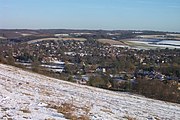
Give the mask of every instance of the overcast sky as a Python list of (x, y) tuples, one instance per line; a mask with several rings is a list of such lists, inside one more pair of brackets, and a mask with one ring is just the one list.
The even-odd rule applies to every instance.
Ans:
[(38, 29), (48, 28), (55, 29), (90, 29), (118, 29), (122, 30), (126, 29), (147, 30), (151, 30), (174, 31), (180, 31), (180, 0), (0, 0), (0, 28), (12, 28), (17, 29), (21, 28)]

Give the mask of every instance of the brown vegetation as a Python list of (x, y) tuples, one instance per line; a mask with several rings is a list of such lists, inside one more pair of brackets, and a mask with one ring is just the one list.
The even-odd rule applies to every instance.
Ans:
[(23, 109), (20, 109), (20, 111), (22, 111), (24, 113), (30, 113), (32, 112), (28, 109), (27, 108)]
[[(62, 104), (58, 106), (59, 105), (52, 105), (52, 104), (47, 107), (57, 110), (58, 113), (62, 113), (66, 119), (75, 120), (90, 120), (89, 115), (88, 117), (89, 110), (90, 112), (89, 108), (84, 108), (78, 107), (74, 105), (71, 103), (62, 103)], [(80, 110), (81, 110), (85, 112), (85, 114), (78, 116), (74, 113), (79, 110)]]
[(98, 39), (98, 41), (105, 44), (106, 43), (113, 45), (123, 45), (125, 44), (120, 41), (118, 41), (110, 39)]
[(124, 116), (125, 119), (130, 120), (137, 120), (135, 118), (131, 117), (128, 115)]
[(166, 101), (178, 103), (180, 103), (180, 91), (176, 88), (178, 88), (178, 82), (174, 81), (166, 81), (162, 82), (158, 80), (149, 80), (143, 79), (139, 79), (138, 78), (137, 83), (132, 89), (133, 92), (144, 95), (144, 96), (152, 98), (161, 100)]

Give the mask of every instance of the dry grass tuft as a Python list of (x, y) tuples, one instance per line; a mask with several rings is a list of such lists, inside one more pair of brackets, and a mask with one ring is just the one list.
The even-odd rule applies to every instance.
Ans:
[(113, 114), (113, 112), (111, 110), (107, 109), (102, 109), (100, 110), (106, 113), (110, 113)]
[(85, 115), (83, 115), (79, 117), (78, 120), (90, 120), (89, 116)]
[(28, 109), (20, 109), (20, 111), (22, 111), (24, 113), (30, 113), (32, 112)]
[(129, 115), (125, 115), (127, 116), (122, 117), (128, 120), (135, 120), (137, 119), (129, 116)]
[(46, 118), (48, 119), (44, 119), (47, 120), (57, 120), (52, 118)]
[(21, 93), (27, 96), (34, 96), (34, 95), (27, 93)]
[[(84, 108), (78, 107), (70, 103), (63, 103), (59, 106), (55, 105), (50, 105), (47, 107), (57, 110), (58, 113), (62, 113), (66, 119), (75, 120), (90, 120), (88, 114), (90, 110), (90, 109), (86, 107)], [(78, 116), (74, 113), (79, 110), (82, 110), (86, 113), (83, 115)]]

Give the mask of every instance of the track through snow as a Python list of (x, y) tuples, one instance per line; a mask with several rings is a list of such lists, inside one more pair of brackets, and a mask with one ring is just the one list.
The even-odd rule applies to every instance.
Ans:
[[(66, 102), (71, 103), (76, 106), (81, 107), (87, 106), (90, 110), (87, 115), (93, 120), (118, 120), (127, 119), (128, 116), (132, 118), (136, 118), (138, 120), (151, 120), (155, 119), (176, 120), (180, 120), (180, 105), (178, 104), (171, 103), (154, 100), (139, 96), (127, 94), (128, 93), (115, 92), (96, 88), (75, 84), (67, 82), (37, 74), (21, 70), (21, 69), (6, 65), (0, 64), (0, 119), (4, 119), (11, 118), (14, 120), (22, 120), (27, 119), (38, 120), (53, 119), (60, 120), (64, 120), (65, 118), (63, 114), (59, 113), (54, 109), (47, 107), (47, 105), (51, 103), (54, 104), (59, 105)], [(78, 115), (83, 114), (83, 110), (79, 110), (74, 112)]]

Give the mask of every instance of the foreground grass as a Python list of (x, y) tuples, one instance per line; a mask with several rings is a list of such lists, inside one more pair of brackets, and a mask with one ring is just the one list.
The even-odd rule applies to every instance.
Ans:
[[(46, 107), (51, 108), (57, 110), (58, 113), (62, 113), (66, 119), (75, 120), (90, 120), (89, 116), (88, 116), (90, 109), (91, 108), (85, 107), (78, 107), (74, 105), (71, 103), (65, 103), (67, 102), (63, 103), (60, 105), (50, 104)], [(85, 114), (79, 115), (78, 115), (75, 113), (80, 111), (84, 113)]]

